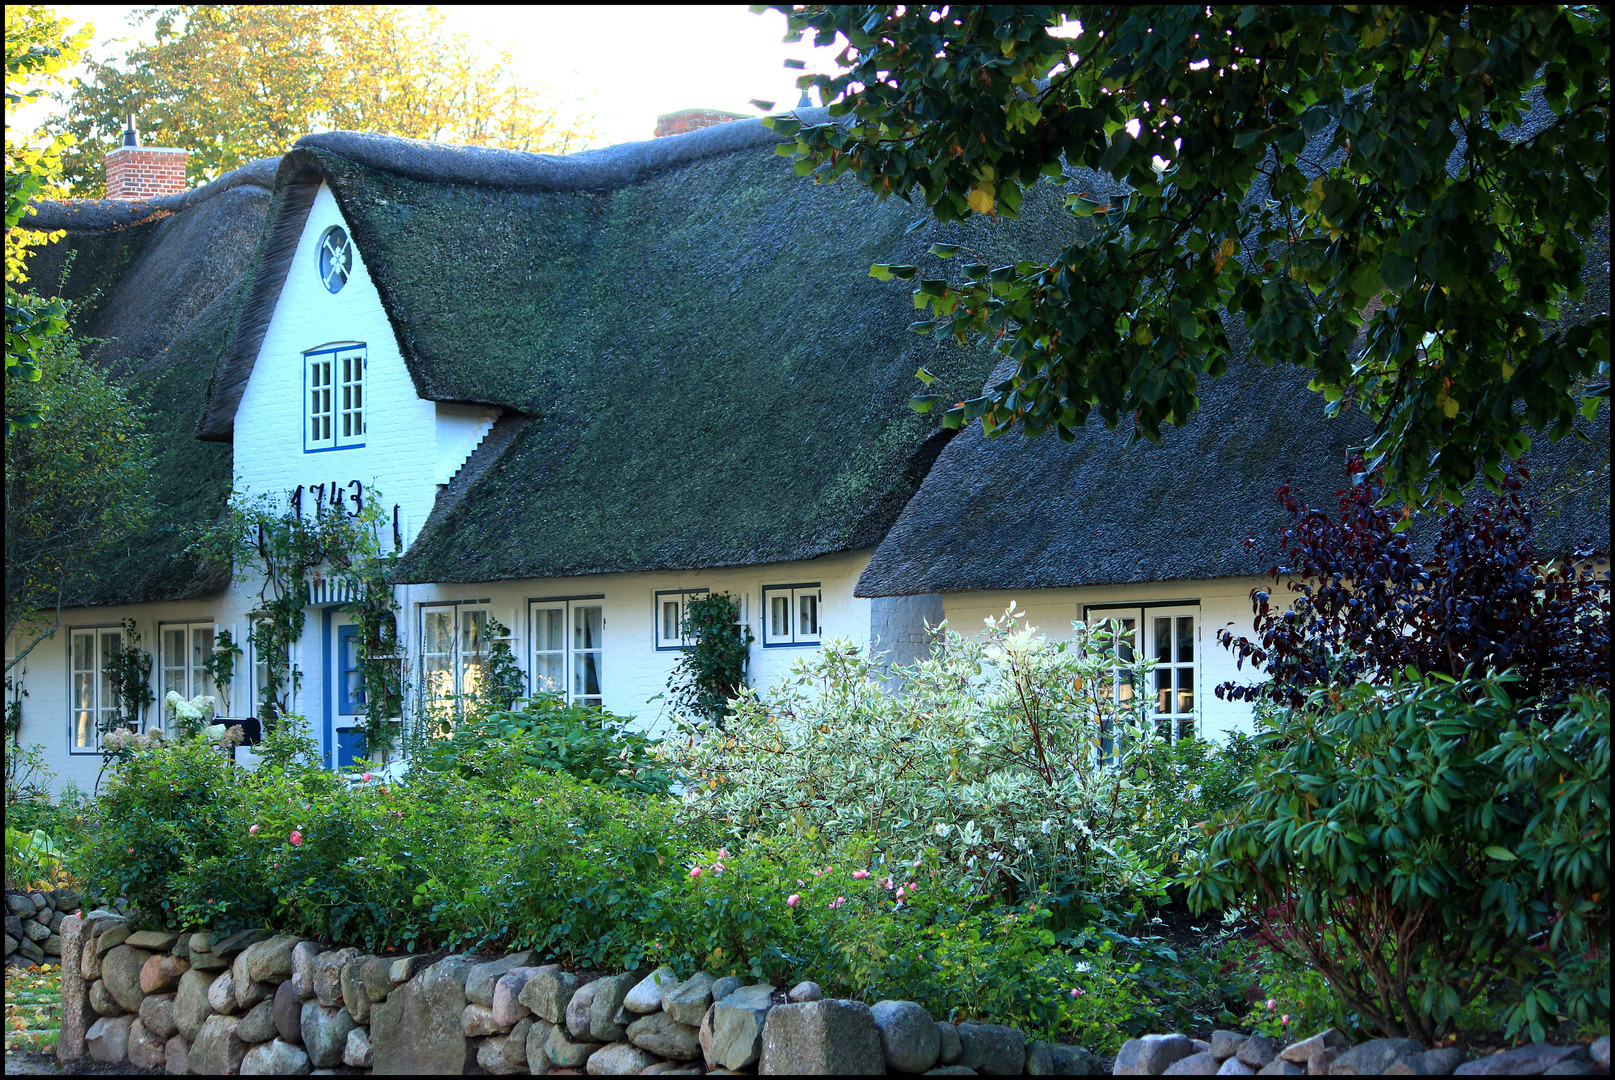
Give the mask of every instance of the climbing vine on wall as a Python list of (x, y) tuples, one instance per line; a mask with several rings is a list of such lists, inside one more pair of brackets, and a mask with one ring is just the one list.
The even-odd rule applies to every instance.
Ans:
[(152, 655), (141, 648), (142, 638), (133, 619), (125, 619), (120, 643), (113, 648), (105, 659), (106, 676), (118, 704), (118, 713), (100, 726), (103, 737), (115, 727), (122, 726), (134, 731), (140, 730), (142, 719), (156, 699), (150, 685)]
[(251, 615), (248, 639), (266, 673), (258, 692), (261, 715), (267, 723), (290, 710), (303, 676), (291, 657), (305, 626), (310, 584), (323, 578), (339, 585), (339, 593), (351, 598), (345, 606), (359, 627), (358, 667), (367, 704), (362, 724), (370, 754), (386, 748), (401, 716), (404, 690), (392, 581), (395, 556), (383, 553), (380, 539), (389, 523), (380, 512), (380, 495), (374, 494), (354, 513), (342, 505), (317, 504), (309, 514), (299, 507), (282, 510), (267, 496), (233, 496), (223, 523), (193, 546), (197, 554), (230, 562), (240, 577), (259, 580), (260, 608)]
[(749, 626), (739, 624), (739, 601), (726, 592), (692, 597), (687, 602), (681, 628), (684, 638), (691, 643), (677, 662), (668, 684), (669, 699), (673, 707), (688, 717), (721, 724), (729, 703), (745, 684), (750, 646), (755, 639)]
[(486, 702), (505, 710), (511, 709), (516, 701), (526, 694), (526, 678), (510, 646), (511, 637), (509, 629), (490, 615), (488, 627), (489, 649), (481, 696)]

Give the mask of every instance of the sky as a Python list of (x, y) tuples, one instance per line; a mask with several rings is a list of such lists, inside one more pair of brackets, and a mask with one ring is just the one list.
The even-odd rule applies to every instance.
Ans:
[[(785, 44), (786, 18), (777, 12), (753, 14), (744, 6), (655, 7), (475, 6), (444, 5), (447, 27), (489, 45), (491, 54), (509, 48), (526, 81), (548, 87), (596, 115), (603, 145), (651, 138), (657, 115), (689, 108), (711, 108), (762, 116), (751, 99), (773, 100), (780, 109), (794, 106), (801, 97), (794, 80), (803, 72), (784, 68), (786, 58), (804, 59), (809, 72), (830, 72), (833, 51)], [(98, 60), (123, 55), (116, 39), (132, 35), (150, 40), (126, 21), (136, 7), (67, 5), (57, 9), (77, 23), (93, 22), (96, 34), (88, 52)], [(55, 106), (43, 100), (6, 118), (29, 129), (42, 123)]]

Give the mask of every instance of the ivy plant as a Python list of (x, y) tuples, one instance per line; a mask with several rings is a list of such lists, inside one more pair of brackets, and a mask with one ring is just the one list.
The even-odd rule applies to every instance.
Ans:
[(932, 246), (934, 257), (965, 256), (958, 276), (912, 265), (876, 265), (874, 276), (913, 281), (919, 332), (991, 339), (1014, 366), (989, 387), (933, 387), (913, 400), (921, 412), (942, 404), (947, 428), (979, 419), (988, 436), (1016, 430), (1074, 440), (1090, 416), (1152, 442), (1197, 411), (1201, 381), (1224, 374), (1233, 352), (1222, 313), (1243, 322), (1255, 360), (1309, 369), (1326, 412), (1359, 407), (1376, 422), (1367, 453), (1384, 468), (1390, 492), (1415, 505), (1454, 500), (1478, 476), (1495, 485), (1536, 436), (1565, 437), (1608, 396), (1608, 306), (1585, 291), (1584, 269), (1607, 260), (1610, 12), (1598, 6), (909, 5), (783, 5), (791, 36), (838, 49), (835, 72), (797, 80), (817, 89), (835, 123), (773, 118), (799, 174), (826, 183), (844, 176), (877, 195), (918, 202), (944, 224), (979, 215), (1014, 217), (1039, 179), (1062, 183), (1073, 219), (1068, 246), (1049, 257), (990, 262), (961, 243)]
[(711, 593), (692, 597), (687, 601), (680, 631), (689, 643), (678, 660), (668, 682), (669, 699), (675, 710), (689, 718), (721, 724), (729, 705), (745, 685), (751, 645), (755, 639), (750, 627), (739, 622), (739, 601), (728, 593)]
[(356, 513), (321, 503), (310, 515), (295, 509), (281, 509), (269, 495), (248, 496), (234, 494), (222, 523), (193, 544), (191, 552), (233, 564), (239, 576), (257, 580), (261, 604), (250, 620), (249, 640), (268, 673), (258, 703), (267, 722), (290, 711), (301, 682), (301, 671), (292, 661), (292, 651), (304, 628), (309, 582), (323, 575), (345, 586), (353, 598), (346, 607), (360, 627), (359, 667), (367, 702), (363, 725), (367, 745), (373, 753), (388, 745), (402, 708), (404, 689), (394, 613), (398, 607), (392, 591), (392, 556), (383, 553), (378, 538), (385, 523), (378, 492)]

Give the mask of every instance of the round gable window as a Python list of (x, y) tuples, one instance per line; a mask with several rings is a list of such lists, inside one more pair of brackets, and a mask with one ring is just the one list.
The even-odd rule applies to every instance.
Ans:
[(346, 283), (351, 272), (353, 260), (353, 251), (350, 239), (342, 227), (330, 227), (323, 233), (318, 246), (318, 268), (321, 279), (326, 289), (334, 294), (340, 291)]

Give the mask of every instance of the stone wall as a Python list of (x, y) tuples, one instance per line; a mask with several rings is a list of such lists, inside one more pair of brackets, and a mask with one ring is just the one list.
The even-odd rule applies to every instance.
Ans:
[(59, 964), (62, 950), (60, 928), (65, 918), (79, 910), (81, 902), (79, 894), (72, 889), (60, 888), (42, 892), (14, 890), (6, 890), (5, 941), (5, 964), (7, 968)]
[(683, 975), (667, 968), (604, 973), (572, 970), (525, 952), (496, 958), (383, 956), (250, 930), (226, 936), (136, 930), (127, 917), (100, 910), (61, 923), (63, 1017), (57, 1055), (65, 1065), (83, 1058), (175, 1073), (264, 1075), (321, 1072), (643, 1075), (672, 1074), (855, 1074), (886, 1073), (1085, 1075), (1101, 1073), (1103, 1062), (1082, 1048), (1033, 1041), (1014, 1028), (994, 1024), (938, 1022), (913, 1002), (827, 1000), (809, 981), (788, 990), (700, 972)]

